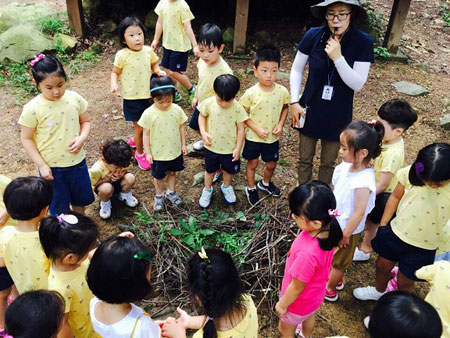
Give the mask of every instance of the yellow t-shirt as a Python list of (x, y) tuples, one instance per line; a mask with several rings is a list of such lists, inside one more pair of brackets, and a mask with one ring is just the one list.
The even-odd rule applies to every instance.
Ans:
[(450, 338), (450, 261), (438, 261), (431, 265), (425, 266), (416, 271), (416, 277), (429, 281), (432, 284), (429, 292), (425, 298), (426, 301), (432, 305), (437, 310), (443, 325), (443, 335), (440, 337), (446, 338)]
[(388, 193), (392, 193), (396, 186), (398, 182), (396, 175), (397, 171), (403, 166), (404, 158), (404, 142), (401, 137), (399, 141), (392, 144), (383, 144), (381, 154), (375, 159), (374, 163), (374, 167), (376, 182), (379, 182), (381, 172), (388, 172), (394, 174), (388, 186), (384, 192)]
[(74, 91), (66, 90), (64, 96), (56, 101), (47, 100), (43, 95), (38, 95), (25, 105), (18, 122), (22, 126), (35, 129), (34, 138), (38, 150), (43, 159), (49, 167), (68, 167), (73, 166), (79, 163), (86, 157), (83, 149), (77, 154), (71, 154), (67, 150), (72, 139), (80, 135), (80, 129), (79, 116), (86, 112), (88, 104), (86, 100)]
[(198, 74), (198, 83), (197, 87), (198, 95), (198, 101), (199, 103), (212, 96), (216, 96), (213, 88), (213, 84), (215, 80), (219, 75), (226, 74), (233, 74), (232, 70), (224, 60), (219, 55), (219, 59), (215, 65), (210, 66), (201, 59), (197, 62)]
[(184, 28), (184, 23), (188, 22), (194, 19), (194, 15), (192, 13), (188, 4), (183, 0), (177, 0), (172, 2), (168, 0), (160, 0), (154, 11), (158, 16), (162, 18), (163, 24), (163, 39), (162, 44), (164, 48), (174, 51), (185, 52), (191, 49), (191, 43), (187, 34)]
[(108, 175), (109, 170), (102, 159), (99, 159), (89, 170), (89, 174), (91, 182), (91, 184), (93, 188), (94, 189), (98, 181), (102, 179)]
[(90, 319), (89, 309), (90, 301), (93, 297), (93, 295), (88, 286), (86, 279), (86, 275), (89, 264), (89, 260), (85, 260), (80, 267), (72, 271), (67, 271), (63, 272), (54, 270), (52, 266), (50, 269), (50, 274), (48, 278), (48, 289), (59, 292), (65, 300), (65, 306), (64, 313), (69, 313), (68, 321), (75, 338), (92, 338), (96, 337)]
[[(0, 210), (2, 209), (6, 209), (3, 199), (3, 195), (5, 191), (6, 188), (12, 180), (9, 178), (3, 175), (0, 175)], [(12, 219), (10, 216), (4, 225), (4, 226), (11, 225), (17, 225), (17, 221)]]
[(38, 231), (28, 232), (18, 231), (16, 226), (5, 226), (0, 232), (0, 257), (4, 258), (5, 264), (20, 294), (27, 291), (42, 289), (47, 289), (47, 280), (49, 272), (49, 262), (41, 246)]
[[(242, 295), (244, 305), (247, 310), (245, 316), (239, 324), (233, 328), (227, 331), (217, 331), (217, 338), (254, 338), (258, 337), (258, 321), (257, 310), (252, 299), (249, 295)], [(203, 329), (199, 329), (193, 336), (193, 338), (203, 338)]]
[(123, 98), (128, 100), (145, 99), (150, 98), (150, 80), (152, 72), (151, 65), (156, 63), (158, 61), (158, 57), (152, 49), (148, 46), (143, 46), (140, 51), (133, 51), (128, 48), (124, 48), (117, 52), (114, 62), (115, 67), (122, 69), (120, 77), (122, 88), (122, 94)]
[(245, 110), (238, 101), (234, 100), (232, 105), (228, 108), (224, 109), (218, 105), (216, 97), (215, 96), (207, 99), (201, 103), (198, 107), (199, 112), (206, 117), (206, 126), (205, 131), (212, 135), (211, 146), (204, 146), (212, 152), (220, 154), (231, 154), (236, 147), (237, 137), (237, 124), (246, 121), (248, 116)]
[(250, 128), (246, 127), (246, 139), (254, 142), (267, 143), (269, 144), (277, 141), (279, 138), (271, 133), (279, 121), (283, 106), (290, 102), (290, 95), (287, 89), (283, 86), (276, 84), (273, 90), (269, 92), (267, 92), (261, 89), (258, 83), (245, 91), (244, 95), (241, 97), (240, 102), (244, 107), (249, 109), (250, 118), (254, 123), (268, 131), (269, 131), (269, 135), (264, 139), (259, 138), (257, 134)]
[(392, 230), (400, 239), (409, 244), (417, 247), (429, 250), (434, 250), (438, 248), (442, 252), (450, 251), (449, 245), (450, 239), (450, 206), (450, 183), (443, 187), (437, 188), (432, 188), (426, 184), (423, 186), (414, 186), (409, 182), (408, 175), (411, 165), (399, 170), (397, 173), (398, 182), (405, 187), (405, 192), (397, 208), (396, 217), (391, 221)]
[(187, 119), (187, 117), (181, 107), (176, 104), (172, 104), (170, 108), (166, 111), (162, 111), (158, 109), (153, 105), (145, 110), (138, 122), (140, 126), (150, 131), (150, 150), (154, 160), (163, 161), (169, 161), (178, 157), (181, 153), (181, 138), (179, 128)]

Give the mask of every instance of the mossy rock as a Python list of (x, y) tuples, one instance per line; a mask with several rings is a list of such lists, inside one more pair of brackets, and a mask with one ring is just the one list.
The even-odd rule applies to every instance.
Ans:
[(77, 40), (73, 37), (65, 34), (59, 33), (58, 33), (54, 35), (55, 44), (59, 39), (61, 42), (61, 47), (67, 52), (71, 52), (75, 47), (77, 43)]
[(36, 20), (42, 17), (46, 17), (55, 14), (55, 12), (52, 8), (42, 5), (36, 4), (21, 5), (15, 2), (0, 8), (0, 33), (4, 32), (15, 25), (27, 23), (35, 23)]

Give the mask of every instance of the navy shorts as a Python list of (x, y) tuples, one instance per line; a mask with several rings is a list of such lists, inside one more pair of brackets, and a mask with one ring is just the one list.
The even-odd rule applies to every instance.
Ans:
[(195, 107), (192, 115), (188, 125), (189, 125), (190, 128), (194, 130), (199, 131), (199, 125), (198, 120), (200, 112), (198, 111), (197, 107)]
[(240, 170), (240, 160), (232, 161), (232, 154), (221, 154), (215, 153), (205, 148), (205, 168), (206, 172), (210, 173), (214, 173), (221, 168), (223, 170), (228, 173), (233, 175), (237, 174)]
[(11, 277), (6, 267), (0, 267), (0, 291), (6, 290), (14, 284), (14, 282)]
[(392, 193), (381, 193), (376, 196), (376, 198), (375, 205), (371, 212), (367, 216), (370, 221), (375, 224), (379, 224), (383, 215), (384, 210), (388, 199), (391, 194)]
[(95, 199), (92, 189), (87, 165), (85, 160), (76, 165), (68, 167), (51, 167), (52, 174), (55, 179), (51, 181), (53, 188), (53, 199), (50, 205), (50, 214), (55, 216), (67, 211), (70, 210), (70, 205), (83, 207), (93, 203)]
[[(113, 182), (106, 182), (104, 183), (108, 183), (112, 185), (114, 190), (113, 194), (115, 195), (120, 193), (122, 190), (121, 181), (123, 180), (121, 179)], [(94, 191), (97, 195), (98, 193), (98, 187), (100, 186), (96, 186), (94, 189)], [(103, 182), (102, 184), (104, 184)]]
[(261, 142), (256, 142), (245, 139), (245, 143), (244, 148), (242, 155), (246, 160), (252, 160), (257, 159), (261, 155), (262, 160), (267, 163), (268, 162), (277, 162), (279, 159), (279, 140), (269, 144)]
[(168, 171), (174, 172), (178, 172), (183, 170), (185, 168), (184, 163), (183, 155), (181, 153), (178, 157), (172, 160), (168, 161), (164, 161), (154, 160), (152, 165), (151, 166), (151, 170), (152, 176), (156, 179), (164, 179)]
[(123, 102), (123, 111), (125, 118), (126, 121), (130, 121), (135, 122), (139, 121), (140, 118), (145, 110), (153, 103), (151, 99), (142, 99), (130, 100), (124, 99)]
[(163, 56), (160, 65), (165, 68), (171, 70), (171, 71), (182, 72), (186, 71), (187, 67), (188, 59), (188, 51), (184, 52), (174, 51), (167, 49), (163, 47)]
[(371, 241), (372, 248), (382, 257), (388, 260), (399, 263), (399, 271), (408, 278), (414, 281), (424, 281), (415, 277), (415, 272), (422, 267), (428, 265), (433, 264), (435, 256), (436, 250), (429, 250), (413, 246), (401, 240), (392, 230), (392, 229), (389, 223), (388, 225), (379, 227), (376, 237)]

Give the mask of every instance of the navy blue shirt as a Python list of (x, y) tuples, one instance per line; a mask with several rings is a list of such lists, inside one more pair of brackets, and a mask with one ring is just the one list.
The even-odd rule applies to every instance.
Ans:
[[(308, 56), (309, 72), (304, 91), (300, 100), (300, 105), (307, 108), (307, 116), (304, 127), (300, 131), (307, 136), (332, 141), (339, 141), (339, 134), (352, 120), (353, 99), (354, 91), (344, 83), (336, 69), (333, 61), (329, 59), (324, 49), (330, 36), (329, 26), (322, 26), (309, 29), (297, 47), (298, 51)], [(342, 55), (352, 69), (355, 61), (364, 62), (374, 62), (373, 42), (372, 37), (351, 25), (340, 42)], [(332, 77), (329, 85), (333, 86), (333, 95), (331, 100), (322, 100), (323, 87), (328, 84), (328, 76)]]

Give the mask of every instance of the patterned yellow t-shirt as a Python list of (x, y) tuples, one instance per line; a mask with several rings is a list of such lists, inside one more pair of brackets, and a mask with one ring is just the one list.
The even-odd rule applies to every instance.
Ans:
[(214, 66), (210, 66), (201, 59), (197, 62), (198, 74), (198, 84), (197, 88), (198, 94), (198, 102), (200, 103), (206, 99), (216, 95), (213, 88), (213, 84), (215, 80), (219, 75), (226, 74), (233, 74), (233, 72), (226, 62), (219, 55), (219, 59)]
[(257, 134), (250, 128), (246, 127), (246, 139), (255, 142), (266, 143), (270, 144), (280, 139), (271, 133), (279, 121), (283, 106), (290, 102), (290, 95), (287, 89), (283, 86), (276, 84), (272, 91), (268, 92), (261, 89), (258, 83), (245, 91), (244, 95), (241, 97), (240, 102), (244, 107), (249, 109), (250, 118), (254, 123), (268, 131), (269, 131), (269, 135), (264, 139), (259, 138)]
[(403, 166), (404, 158), (404, 142), (402, 138), (399, 141), (392, 144), (383, 144), (381, 154), (375, 159), (374, 163), (374, 167), (376, 182), (379, 182), (381, 172), (388, 172), (394, 174), (388, 186), (384, 192), (388, 193), (392, 193), (396, 186), (398, 182), (396, 175), (397, 171)]
[(446, 338), (450, 338), (450, 261), (438, 261), (431, 265), (425, 266), (416, 271), (416, 276), (421, 279), (427, 280), (432, 284), (429, 292), (425, 298), (425, 300), (433, 306), (437, 311), (443, 324), (443, 335), (440, 337)]
[(64, 96), (56, 101), (47, 100), (43, 95), (38, 95), (25, 105), (18, 122), (22, 126), (35, 129), (34, 138), (38, 150), (43, 159), (49, 167), (66, 167), (73, 166), (81, 162), (85, 157), (85, 153), (83, 149), (77, 154), (72, 154), (68, 152), (70, 142), (76, 137), (80, 135), (80, 129), (79, 116), (86, 112), (88, 104), (86, 100), (74, 91), (66, 90)]
[[(249, 295), (242, 295), (243, 303), (246, 309), (246, 313), (244, 318), (242, 319), (240, 323), (233, 328), (227, 331), (217, 331), (217, 338), (254, 338), (258, 337), (258, 321), (257, 310), (252, 299)], [(203, 329), (199, 329), (193, 336), (193, 338), (203, 338)]]
[(85, 260), (80, 267), (72, 271), (56, 271), (51, 266), (48, 281), (48, 289), (59, 292), (65, 300), (65, 308), (64, 313), (69, 313), (68, 321), (75, 338), (92, 338), (96, 337), (91, 323), (89, 311), (90, 300), (94, 297), (88, 286), (86, 279), (86, 275), (89, 264), (89, 260)]
[(204, 146), (212, 152), (220, 154), (231, 154), (236, 147), (237, 137), (237, 124), (247, 120), (248, 116), (245, 110), (240, 103), (234, 100), (231, 106), (225, 109), (220, 107), (215, 96), (207, 99), (201, 103), (198, 107), (199, 112), (206, 117), (206, 126), (205, 131), (212, 136), (211, 146)]
[(134, 51), (127, 48), (123, 48), (116, 54), (114, 62), (115, 67), (122, 69), (120, 77), (122, 88), (122, 94), (123, 98), (128, 100), (145, 99), (150, 98), (150, 80), (152, 72), (151, 65), (156, 63), (158, 61), (158, 57), (152, 49), (148, 46), (143, 46), (140, 51)]
[(108, 175), (109, 170), (105, 165), (104, 161), (100, 158), (89, 170), (89, 174), (91, 182), (91, 184), (93, 188), (94, 189), (98, 181), (102, 179)]
[[(9, 178), (3, 175), (0, 175), (0, 210), (2, 209), (6, 209), (3, 199), (3, 195), (6, 188), (12, 180)], [(17, 221), (12, 219), (10, 216), (4, 225), (4, 226), (11, 225), (17, 225)]]
[(28, 232), (18, 231), (16, 226), (5, 226), (0, 232), (0, 257), (4, 258), (5, 264), (20, 294), (27, 291), (42, 289), (47, 289), (47, 280), (49, 272), (49, 262), (40, 244), (38, 231)]
[(162, 44), (164, 48), (174, 51), (185, 52), (191, 49), (191, 43), (187, 34), (184, 28), (184, 23), (188, 22), (194, 19), (194, 16), (191, 11), (188, 4), (183, 0), (177, 0), (173, 1), (165, 0), (160, 0), (154, 11), (158, 16), (162, 18), (163, 24), (163, 40)]
[(146, 109), (137, 123), (142, 127), (150, 131), (150, 150), (154, 160), (163, 161), (169, 161), (178, 157), (181, 153), (181, 137), (179, 127), (188, 119), (181, 107), (176, 104), (172, 104), (170, 108), (166, 111), (161, 111), (154, 105)]
[(437, 188), (432, 188), (426, 184), (423, 186), (414, 186), (409, 182), (408, 175), (411, 165), (399, 170), (397, 173), (398, 182), (405, 187), (405, 191), (397, 209), (396, 216), (391, 222), (392, 230), (400, 239), (409, 244), (417, 247), (429, 250), (434, 250), (438, 248), (443, 252), (450, 251), (449, 245), (450, 233), (450, 224), (448, 221), (450, 218), (450, 182), (445, 186)]

